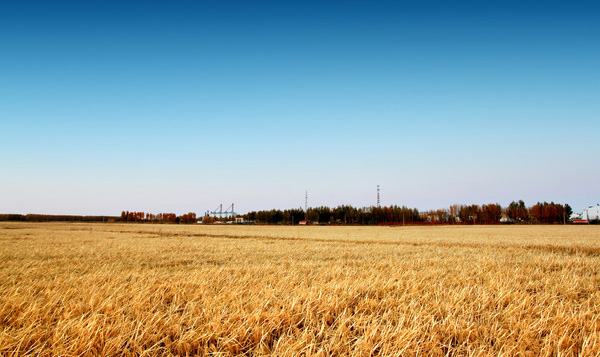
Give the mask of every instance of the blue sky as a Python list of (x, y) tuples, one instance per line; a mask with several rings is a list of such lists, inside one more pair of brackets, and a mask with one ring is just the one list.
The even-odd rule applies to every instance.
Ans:
[(0, 212), (28, 213), (119, 214), (123, 209), (156, 212), (201, 212), (234, 202), (238, 211), (303, 206), (305, 189), (311, 206), (348, 204), (363, 206), (375, 204), (377, 184), (381, 185), (382, 205), (399, 204), (423, 209), (442, 208), (454, 203), (507, 203), (521, 198), (529, 205), (541, 200), (570, 203), (576, 211), (600, 201), (598, 153), (600, 149), (600, 45), (599, 7), (592, 2), (356, 2), (133, 2), (16, 2), (0, 5), (0, 131)]

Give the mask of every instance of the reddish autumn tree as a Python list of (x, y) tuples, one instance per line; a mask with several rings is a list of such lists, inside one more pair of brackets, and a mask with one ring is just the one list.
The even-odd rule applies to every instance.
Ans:
[(524, 200), (519, 200), (518, 202), (512, 201), (506, 209), (506, 213), (509, 218), (515, 221), (519, 221), (524, 222), (529, 219), (529, 212), (525, 205)]
[(502, 213), (502, 209), (500, 205), (498, 204), (487, 204), (482, 206), (482, 212), (483, 220), (487, 223), (498, 223), (501, 217)]
[(530, 219), (534, 222), (540, 222), (542, 218), (542, 206), (540, 203), (536, 203), (536, 204), (529, 208), (529, 215)]
[(181, 216), (180, 217), (180, 222), (186, 224), (196, 223), (196, 214), (192, 212), (190, 212)]

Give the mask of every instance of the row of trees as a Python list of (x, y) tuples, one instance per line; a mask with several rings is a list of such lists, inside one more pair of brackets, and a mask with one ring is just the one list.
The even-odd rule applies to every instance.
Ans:
[(424, 223), (459, 224), (537, 223), (564, 223), (572, 213), (572, 209), (568, 204), (544, 203), (537, 203), (528, 209), (521, 200), (511, 202), (508, 207), (503, 208), (500, 204), (494, 203), (479, 205), (453, 205), (446, 209), (442, 209), (420, 212), (415, 208), (409, 208), (405, 206), (371, 207), (357, 208), (345, 205), (332, 208), (325, 206), (310, 208), (306, 210), (298, 209), (252, 211), (243, 216), (247, 221), (263, 224), (297, 224), (302, 221), (307, 221), (311, 223), (356, 224), (362, 225), (377, 224), (407, 224)]
[(454, 205), (446, 210), (437, 210), (433, 216), (429, 211), (428, 221), (434, 222), (451, 223), (495, 224), (499, 222), (512, 223), (562, 223), (566, 221), (572, 213), (571, 207), (567, 204), (548, 203), (548, 202), (538, 203), (528, 208), (522, 200), (511, 202), (505, 209), (498, 204), (470, 205)]
[(333, 208), (325, 206), (307, 208), (306, 212), (302, 209), (292, 209), (280, 210), (276, 209), (265, 211), (252, 211), (242, 217), (252, 222), (271, 224), (297, 224), (302, 221), (306, 221), (314, 223), (362, 224), (360, 225), (374, 224), (385, 222), (403, 222), (412, 223), (420, 221), (418, 210), (405, 207), (394, 206), (386, 207), (373, 207), (357, 208), (347, 205), (343, 205)]
[(192, 212), (178, 216), (174, 213), (166, 213), (154, 214), (142, 212), (137, 212), (123, 211), (120, 216), (89, 216), (67, 215), (54, 215), (32, 214), (23, 215), (21, 214), (0, 214), (0, 221), (12, 221), (35, 222), (106, 222), (110, 223), (115, 222), (136, 222), (140, 223), (144, 222), (151, 223), (182, 223), (189, 224), (198, 222), (196, 214)]
[(187, 224), (196, 223), (197, 219), (196, 214), (192, 212), (178, 216), (174, 213), (162, 213), (156, 214), (141, 212), (136, 212), (122, 211), (121, 216), (121, 221), (126, 223), (131, 222), (144, 223), (183, 223)]
[[(420, 212), (415, 208), (409, 208), (405, 206), (373, 207), (356, 208), (348, 205), (343, 205), (332, 208), (325, 206), (307, 208), (306, 211), (300, 208), (296, 209), (253, 211), (241, 216), (248, 221), (261, 224), (298, 224), (302, 221), (324, 224), (352, 224), (361, 225), (384, 224), (414, 224), (418, 223), (459, 224), (536, 223), (544, 223), (548, 224), (565, 222), (573, 212), (568, 204), (559, 204), (552, 202), (539, 202), (528, 208), (523, 201), (512, 201), (506, 208), (496, 203), (480, 205), (453, 205), (446, 209), (442, 209)], [(192, 212), (178, 216), (174, 213), (163, 213), (155, 214), (143, 212), (123, 211), (120, 217), (104, 216), (79, 216), (30, 214), (26, 215), (14, 214), (0, 214), (0, 221), (62, 221), (97, 222), (178, 223), (191, 224), (197, 222), (197, 215)], [(227, 220), (210, 217), (203, 217), (204, 223), (211, 223), (221, 220)]]
[(567, 204), (564, 205), (544, 202), (545, 203), (538, 203), (533, 206), (529, 210), (529, 215), (530, 219), (536, 222), (545, 223), (554, 223), (564, 221), (573, 213), (571, 207)]
[(508, 206), (504, 208), (499, 204), (469, 205), (453, 205), (448, 208), (434, 211), (429, 211), (421, 215), (427, 222), (454, 223), (489, 224), (504, 223), (563, 223), (567, 221), (572, 213), (572, 208), (567, 204), (559, 204), (552, 202), (537, 203), (531, 207), (527, 208), (523, 200), (511, 202)]
[(88, 216), (66, 215), (54, 215), (32, 214), (28, 214), (24, 215), (20, 214), (0, 214), (0, 221), (12, 221), (35, 222), (110, 222), (114, 222), (119, 221), (119, 217), (113, 216)]

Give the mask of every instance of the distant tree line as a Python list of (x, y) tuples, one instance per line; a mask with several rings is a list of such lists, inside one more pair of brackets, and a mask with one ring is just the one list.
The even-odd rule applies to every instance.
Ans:
[(143, 223), (180, 223), (187, 224), (196, 223), (197, 219), (196, 214), (192, 212), (185, 214), (179, 216), (174, 213), (163, 213), (155, 214), (143, 212), (138, 212), (122, 211), (120, 221), (126, 223), (130, 222)]
[(417, 209), (404, 206), (367, 207), (357, 208), (348, 205), (344, 205), (333, 208), (325, 206), (304, 209), (287, 209), (283, 210), (275, 209), (249, 212), (243, 216), (247, 221), (262, 224), (298, 224), (303, 221), (315, 224), (348, 224), (361, 225), (384, 224), (488, 224), (511, 223), (564, 223), (572, 213), (571, 207), (567, 204), (539, 202), (528, 208), (522, 200), (511, 202), (508, 207), (503, 207), (498, 203), (463, 205), (453, 205), (445, 209), (432, 210), (421, 212)]
[[(348, 205), (343, 205), (332, 208), (326, 206), (312, 207), (305, 210), (301, 208), (280, 210), (280, 209), (253, 211), (241, 216), (249, 223), (266, 224), (298, 224), (303, 221), (310, 224), (339, 224), (362, 225), (391, 224), (488, 224), (511, 223), (539, 223), (550, 224), (566, 222), (572, 213), (571, 207), (567, 204), (559, 204), (552, 202), (539, 202), (527, 208), (523, 200), (511, 202), (506, 208), (496, 203), (464, 205), (453, 205), (447, 208), (420, 212), (415, 208), (394, 205), (381, 207), (374, 206), (358, 208)], [(84, 222), (161, 223), (189, 224), (196, 223), (199, 218), (192, 212), (178, 216), (174, 213), (163, 213), (155, 214), (143, 212), (123, 211), (120, 217), (110, 216), (43, 215), (39, 214), (0, 214), (0, 221), (51, 222), (55, 221)], [(229, 220), (226, 218), (202, 217), (203, 223), (211, 223)]]
[(543, 202), (544, 203), (538, 203), (533, 206), (529, 209), (529, 218), (535, 222), (544, 223), (556, 223), (566, 219), (573, 213), (571, 207), (567, 204), (563, 205), (559, 204)]
[(89, 216), (67, 215), (54, 215), (32, 214), (28, 214), (24, 215), (20, 214), (0, 214), (0, 221), (12, 221), (35, 222), (54, 222), (58, 221), (73, 222), (116, 222), (120, 220), (120, 217), (114, 216)]
[(280, 224), (297, 224), (302, 221), (307, 221), (311, 223), (329, 223), (366, 225), (384, 222), (393, 222), (404, 221), (408, 223), (419, 222), (419, 213), (417, 209), (397, 206), (383, 207), (371, 207), (357, 208), (347, 205), (343, 205), (333, 208), (325, 206), (307, 208), (306, 212), (302, 209), (290, 209), (282, 210), (276, 209), (265, 211), (252, 211), (243, 216), (246, 220), (257, 223)]
[(162, 223), (183, 223), (188, 224), (197, 222), (196, 214), (192, 212), (178, 216), (174, 213), (166, 213), (154, 214), (142, 212), (135, 212), (123, 211), (120, 216), (89, 216), (67, 215), (53, 215), (31, 214), (24, 215), (20, 214), (0, 214), (0, 221), (12, 221), (35, 222), (104, 222), (111, 223), (115, 222)]

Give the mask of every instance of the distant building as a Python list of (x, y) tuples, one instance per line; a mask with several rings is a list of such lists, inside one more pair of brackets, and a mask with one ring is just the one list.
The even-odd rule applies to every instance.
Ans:
[(499, 222), (502, 223), (516, 223), (516, 220), (510, 218), (506, 213), (502, 213)]
[(576, 213), (572, 213), (569, 218), (570, 221), (581, 220), (581, 214)]
[(229, 219), (230, 218), (234, 218), (238, 215), (236, 212), (230, 211), (212, 211), (208, 212), (208, 214), (209, 217), (220, 219), (223, 218)]
[(233, 203), (224, 211), (222, 210), (223, 206), (222, 204), (213, 211), (207, 211), (206, 215), (212, 218), (221, 219), (227, 219), (234, 218), (238, 215), (237, 214), (233, 209), (234, 205)]
[[(600, 205), (595, 205), (597, 206), (591, 206), (585, 210), (579, 215), (578, 219), (573, 219), (571, 220), (575, 223), (600, 223)], [(574, 218), (578, 218), (573, 216), (572, 216)]]
[(418, 214), (420, 219), (425, 222), (431, 222), (430, 216), (429, 212), (419, 212)]

